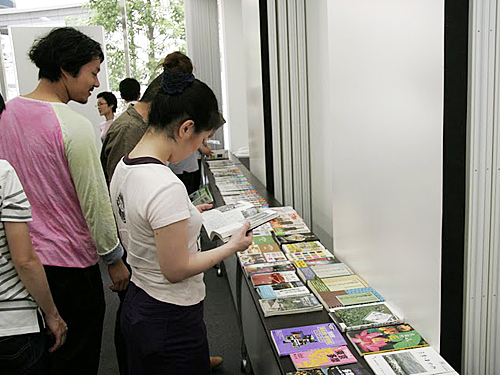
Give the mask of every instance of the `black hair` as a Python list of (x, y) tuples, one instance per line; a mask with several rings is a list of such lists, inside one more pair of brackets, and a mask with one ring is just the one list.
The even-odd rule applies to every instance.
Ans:
[[(217, 100), (214, 93), (207, 85), (190, 74), (193, 69), (192, 64), (188, 57), (180, 52), (175, 52), (168, 55), (163, 63), (164, 71), (160, 85), (160, 89), (152, 101), (149, 116), (149, 126), (158, 130), (165, 131), (169, 137), (175, 139), (175, 133), (183, 122), (189, 119), (193, 120), (195, 132), (198, 133), (205, 131), (216, 130), (225, 122), (219, 112)], [(192, 77), (186, 80), (185, 84), (180, 91), (173, 93), (167, 93), (168, 89), (165, 86), (173, 73), (178, 73), (183, 77)]]
[(138, 100), (138, 99), (140, 95), (140, 84), (136, 79), (132, 78), (126, 78), (120, 82), (119, 85), (119, 89), (121, 96), (121, 98), (127, 101), (133, 101)]
[(106, 102), (109, 105), (107, 106), (113, 105), (112, 112), (115, 113), (117, 108), (117, 99), (115, 95), (111, 92), (103, 91), (105, 92), (102, 92), (97, 95), (97, 98), (103, 98)]
[(39, 69), (38, 79), (47, 79), (53, 82), (57, 82), (61, 78), (63, 70), (72, 76), (77, 77), (82, 66), (90, 62), (95, 58), (99, 58), (101, 62), (105, 59), (100, 44), (81, 32), (71, 27), (63, 27), (54, 29), (44, 36), (35, 41), (28, 53), (29, 58)]

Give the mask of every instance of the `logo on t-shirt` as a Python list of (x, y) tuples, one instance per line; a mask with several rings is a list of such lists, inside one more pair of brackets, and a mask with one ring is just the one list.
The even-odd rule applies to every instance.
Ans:
[(126, 223), (125, 208), (124, 200), (123, 197), (122, 193), (120, 193), (117, 198), (117, 202), (118, 212), (121, 219), (124, 223)]

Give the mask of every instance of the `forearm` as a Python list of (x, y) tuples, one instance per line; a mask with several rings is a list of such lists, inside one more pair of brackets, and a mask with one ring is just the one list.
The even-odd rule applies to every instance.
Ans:
[(228, 243), (208, 251), (190, 253), (186, 261), (182, 263), (168, 275), (164, 276), (173, 283), (182, 281), (188, 278), (201, 273), (214, 266), (221, 261), (229, 256), (236, 251), (234, 245)]
[(57, 309), (54, 303), (43, 266), (37, 256), (35, 254), (35, 258), (20, 264), (14, 264), (14, 265), (21, 280), (30, 294), (45, 314), (53, 316), (57, 314)]

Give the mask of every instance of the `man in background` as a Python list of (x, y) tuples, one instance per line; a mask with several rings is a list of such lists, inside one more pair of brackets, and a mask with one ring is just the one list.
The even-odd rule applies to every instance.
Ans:
[(132, 78), (126, 78), (119, 83), (119, 89), (121, 97), (125, 102), (125, 104), (133, 104), (137, 103), (140, 97), (140, 83), (136, 79)]

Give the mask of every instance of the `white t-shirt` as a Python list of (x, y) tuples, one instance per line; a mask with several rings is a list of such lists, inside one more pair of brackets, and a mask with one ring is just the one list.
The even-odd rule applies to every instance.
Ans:
[(159, 161), (149, 157), (129, 159), (126, 155), (117, 165), (110, 184), (110, 191), (113, 209), (122, 243), (127, 252), (127, 260), (132, 268), (132, 276), (131, 281), (157, 300), (183, 306), (187, 306), (197, 304), (205, 298), (205, 286), (203, 280), (203, 273), (193, 276), (178, 283), (171, 283), (163, 276), (158, 260), (154, 234), (154, 230), (188, 218), (189, 228), (188, 248), (191, 253), (200, 251), (199, 236), (202, 223), (202, 216), (189, 199), (185, 186), (171, 170)]
[(31, 221), (31, 208), (20, 181), (13, 167), (6, 160), (0, 160), (0, 337), (31, 333), (40, 331), (37, 316), (37, 305), (27, 290), (19, 277), (11, 259), (10, 251), (7, 243), (4, 222), (26, 222)]
[(106, 134), (114, 120), (114, 118), (109, 120), (104, 121), (99, 124), (100, 130), (100, 137), (101, 141), (104, 141)]

